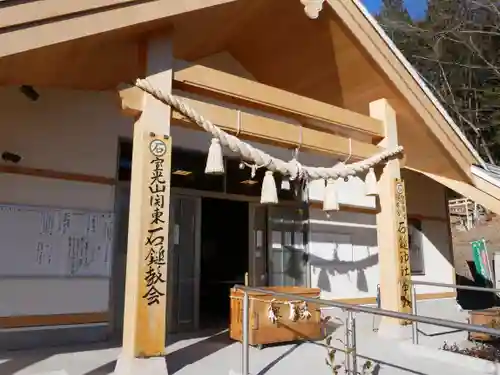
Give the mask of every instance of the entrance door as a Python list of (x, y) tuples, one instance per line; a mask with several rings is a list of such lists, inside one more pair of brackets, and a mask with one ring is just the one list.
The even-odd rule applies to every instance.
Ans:
[(200, 258), (199, 243), (201, 208), (201, 199), (196, 197), (171, 195), (170, 209), (169, 270), (169, 304), (167, 317), (168, 321), (167, 327), (170, 332), (176, 332), (197, 329), (199, 322), (199, 311), (198, 307), (199, 293)]
[(266, 229), (267, 225), (267, 207), (263, 205), (251, 202), (249, 212), (249, 271), (248, 269), (249, 277), (249, 285), (254, 287), (265, 286), (267, 285), (267, 256), (266, 252), (267, 246), (267, 233)]
[(308, 268), (307, 245), (308, 225), (307, 227), (308, 211), (307, 207), (301, 206), (270, 206), (268, 209), (268, 222), (267, 229), (268, 249), (268, 274), (270, 286), (308, 286), (310, 278)]

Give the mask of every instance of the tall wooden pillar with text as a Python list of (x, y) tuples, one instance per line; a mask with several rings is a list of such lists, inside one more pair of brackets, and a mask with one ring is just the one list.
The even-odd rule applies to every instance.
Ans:
[[(122, 351), (115, 369), (115, 374), (168, 374), (165, 357), (167, 298), (167, 262), (170, 190), (171, 146), (170, 130), (171, 112), (170, 107), (141, 92), (137, 98), (137, 90), (134, 104), (128, 103), (129, 98), (122, 96), (122, 106), (136, 117), (133, 132), (133, 148), (127, 254), (125, 302)], [(172, 88), (173, 68), (172, 45), (169, 35), (150, 38), (142, 50), (145, 61), (145, 76), (153, 86), (161, 88), (163, 92), (170, 92)]]
[[(408, 236), (405, 190), (401, 175), (401, 162), (398, 158), (387, 162), (379, 172), (378, 188), (379, 192), (379, 211), (376, 218), (379, 255), (381, 305), (383, 309), (408, 313), (412, 312), (411, 299), (411, 277), (409, 261)], [(392, 148), (398, 146), (398, 138), (396, 113), (385, 98), (370, 103), (370, 115), (382, 121), (385, 129), (385, 137), (379, 145), (386, 148)], [(404, 322), (396, 319), (384, 317), (380, 322), (379, 333), (394, 336), (399, 336), (399, 329), (391, 329)]]

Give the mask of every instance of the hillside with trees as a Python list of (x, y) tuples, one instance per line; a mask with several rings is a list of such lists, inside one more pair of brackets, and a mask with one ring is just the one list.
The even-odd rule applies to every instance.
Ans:
[(426, 15), (423, 19), (416, 20), (411, 18), (402, 0), (383, 0), (383, 5), (377, 17), (381, 25), (410, 62), (414, 65), (422, 77), (428, 84), (475, 148), (487, 162), (497, 164), (500, 160), (500, 2), (492, 0), (428, 0), (428, 7)]

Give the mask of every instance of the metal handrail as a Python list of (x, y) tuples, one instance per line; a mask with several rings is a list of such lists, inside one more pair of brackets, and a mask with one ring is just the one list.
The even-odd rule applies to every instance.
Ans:
[(464, 285), (449, 284), (424, 281), (419, 281), (413, 280), (411, 281), (413, 285), (422, 285), (429, 286), (442, 287), (461, 290), (467, 290), (485, 292), (489, 292), (500, 293), (500, 289), (485, 287), (470, 286)]
[(305, 297), (298, 295), (272, 291), (264, 289), (235, 285), (234, 288), (245, 292), (255, 292), (272, 296), (286, 298), (318, 304), (326, 306), (339, 308), (344, 310), (371, 314), (404, 320), (433, 325), (476, 333), (481, 333), (496, 336), (500, 336), (500, 330), (481, 326), (457, 322), (443, 319), (424, 316), (420, 316), (388, 310), (365, 306), (354, 305), (346, 303), (328, 300)]
[[(239, 290), (243, 292), (243, 308), (242, 347), (243, 351), (242, 356), (242, 375), (249, 375), (249, 308), (250, 304), (249, 292), (255, 292), (260, 294), (302, 301), (320, 305), (339, 308), (347, 311), (346, 342), (349, 346), (346, 352), (346, 369), (347, 373), (357, 374), (357, 365), (355, 345), (355, 318), (353, 312), (365, 313), (375, 315), (388, 317), (412, 322), (412, 338), (414, 344), (418, 344), (418, 333), (417, 324), (422, 323), (464, 331), (485, 334), (500, 337), (500, 330), (477, 325), (462, 323), (449, 320), (417, 315), (415, 285), (412, 288), (412, 314), (409, 314), (372, 307), (354, 305), (346, 303), (316, 298), (311, 298), (293, 294), (272, 291), (270, 290), (239, 285), (235, 285), (234, 289)], [(413, 282), (415, 284), (436, 286), (461, 287), (457, 285), (453, 285), (425, 282)], [(486, 288), (478, 288), (484, 292)], [(496, 289), (488, 288), (492, 290)]]

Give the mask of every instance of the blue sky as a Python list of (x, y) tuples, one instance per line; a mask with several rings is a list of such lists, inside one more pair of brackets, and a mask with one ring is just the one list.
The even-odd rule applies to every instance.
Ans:
[[(425, 13), (426, 6), (427, 0), (405, 0), (406, 6), (410, 14), (414, 18), (418, 18), (422, 17)], [(377, 13), (380, 7), (382, 0), (362, 0), (365, 5), (371, 13)]]

